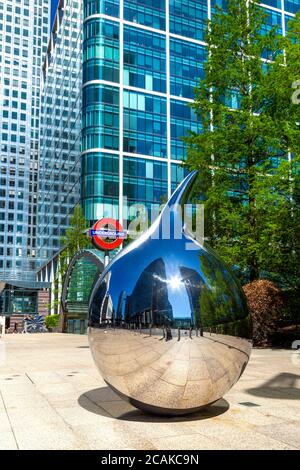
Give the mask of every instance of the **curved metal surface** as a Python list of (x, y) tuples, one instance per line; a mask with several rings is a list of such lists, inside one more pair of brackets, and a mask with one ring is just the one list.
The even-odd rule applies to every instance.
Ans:
[[(89, 340), (94, 359), (105, 381), (118, 393), (135, 406), (154, 413), (175, 415), (193, 412), (221, 398), (241, 376), (249, 359), (251, 344), (247, 338), (249, 333), (249, 315), (242, 290), (231, 272), (210, 248), (202, 245), (190, 236), (186, 227), (181, 221), (179, 208), (186, 200), (197, 174), (193, 171), (176, 190), (158, 219), (147, 232), (117, 255), (104, 271), (95, 286), (90, 299)], [(163, 239), (162, 228), (164, 217), (170, 218), (171, 234), (175, 224), (181, 224), (182, 239)]]

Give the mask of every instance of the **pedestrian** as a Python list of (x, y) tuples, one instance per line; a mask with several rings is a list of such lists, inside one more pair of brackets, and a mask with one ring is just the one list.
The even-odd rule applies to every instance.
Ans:
[(27, 334), (28, 332), (27, 330), (28, 326), (27, 322), (29, 318), (27, 315), (24, 319), (24, 326), (23, 333)]
[(166, 329), (166, 341), (172, 340), (172, 334), (170, 326), (167, 326)]

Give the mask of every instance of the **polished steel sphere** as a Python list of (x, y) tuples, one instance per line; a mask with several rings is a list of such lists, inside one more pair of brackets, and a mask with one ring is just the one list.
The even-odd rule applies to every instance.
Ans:
[[(194, 171), (182, 183), (175, 192), (158, 219), (141, 237), (119, 253), (107, 267), (94, 287), (90, 300), (89, 335), (90, 346), (95, 361), (105, 381), (115, 392), (138, 408), (158, 414), (177, 415), (194, 412), (220, 399), (237, 381), (247, 365), (251, 351), (249, 315), (243, 293), (237, 281), (231, 272), (211, 249), (196, 241), (185, 225), (181, 222), (180, 209), (186, 200), (196, 176)], [(164, 237), (162, 231), (163, 220), (167, 215), (170, 221), (170, 235), (181, 223), (181, 237)]]

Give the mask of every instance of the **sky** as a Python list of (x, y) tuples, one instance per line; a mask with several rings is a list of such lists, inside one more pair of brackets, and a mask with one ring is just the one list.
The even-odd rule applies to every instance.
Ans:
[(51, 0), (52, 4), (51, 5), (51, 28), (52, 26), (52, 25), (55, 15), (58, 2), (58, 0)]

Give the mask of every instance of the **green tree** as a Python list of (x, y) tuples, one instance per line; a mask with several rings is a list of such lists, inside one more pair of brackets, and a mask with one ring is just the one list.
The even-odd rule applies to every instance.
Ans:
[(72, 216), (70, 218), (70, 227), (66, 231), (65, 236), (62, 237), (62, 244), (68, 247), (69, 252), (73, 255), (78, 251), (87, 247), (90, 246), (90, 242), (86, 234), (87, 229), (89, 228), (88, 223), (84, 216), (83, 211), (80, 205), (76, 205), (74, 209)]
[(86, 232), (88, 228), (88, 223), (84, 216), (81, 206), (77, 205), (74, 209), (73, 213), (70, 218), (70, 225), (65, 234), (61, 239), (61, 243), (62, 249), (59, 256), (59, 269), (57, 270), (54, 282), (54, 297), (56, 300), (51, 301), (48, 305), (48, 307), (58, 313), (60, 308), (61, 302), (60, 296), (61, 292), (61, 281), (63, 282), (69, 263), (73, 256), (79, 251), (86, 248), (92, 248), (91, 242), (87, 236)]
[(192, 133), (186, 140), (188, 147), (187, 163), (190, 168), (200, 170), (201, 179), (200, 183), (205, 202), (205, 234), (210, 243), (229, 264), (238, 266), (243, 271), (248, 273), (250, 280), (258, 279), (263, 272), (277, 273), (283, 270), (287, 255), (295, 276), (295, 282), (299, 283), (299, 226), (299, 206), (297, 202), (299, 183), (300, 128), (300, 106), (292, 103), (292, 83), (300, 78), (300, 47), (296, 37), (299, 32), (299, 15), (294, 21), (286, 38), (281, 37), (274, 28), (266, 32), (266, 15), (257, 3), (244, 0), (228, 0), (226, 12), (218, 9), (207, 29), (208, 59), (205, 65), (205, 76), (195, 91), (195, 101), (191, 106), (201, 121), (203, 129), (200, 134)]
[(45, 324), (47, 329), (51, 330), (59, 326), (59, 315), (57, 314), (53, 314), (55, 315), (47, 315), (45, 318)]
[(69, 262), (76, 253), (81, 250), (87, 248), (91, 248), (92, 244), (87, 236), (86, 232), (88, 229), (88, 223), (84, 216), (83, 211), (80, 205), (76, 205), (74, 209), (72, 216), (70, 218), (70, 225), (67, 229), (65, 235), (61, 239), (61, 244), (64, 248), (60, 255), (60, 273), (63, 278), (67, 269)]
[[(268, 265), (275, 281), (283, 279), (285, 285), (298, 290), (297, 298), (299, 299), (300, 289), (300, 183), (299, 179), (300, 131), (300, 102), (294, 99), (299, 95), (299, 90), (295, 92), (295, 85), (299, 88), (300, 70), (300, 10), (295, 18), (289, 22), (286, 37), (282, 39), (282, 48), (284, 52), (279, 55), (272, 65), (268, 78), (265, 85), (268, 98), (268, 112), (279, 125), (281, 139), (286, 143), (286, 147), (289, 151), (288, 156), (288, 162), (283, 161), (278, 171), (276, 186), (280, 192), (281, 198), (281, 210), (278, 214), (276, 228), (273, 233), (277, 239), (278, 252), (276, 256), (269, 256)], [(276, 213), (267, 205), (269, 213), (269, 224)], [(263, 233), (267, 241), (268, 232)]]

